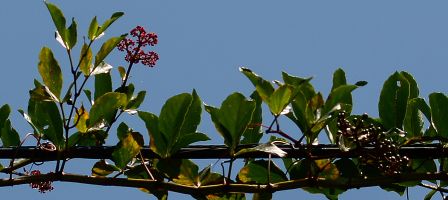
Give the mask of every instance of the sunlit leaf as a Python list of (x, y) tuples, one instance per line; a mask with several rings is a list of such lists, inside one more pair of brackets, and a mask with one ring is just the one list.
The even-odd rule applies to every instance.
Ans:
[(96, 16), (94, 18), (93, 17), (89, 26), (88, 33), (88, 37), (91, 41), (92, 40), (96, 39), (96, 34), (99, 27)]
[(64, 35), (61, 35), (61, 38), (65, 41), (66, 41), (65, 36), (66, 24), (66, 20), (61, 10), (55, 5), (51, 3), (47, 2), (45, 2), (46, 5), (50, 13), (52, 19), (58, 32)]
[(282, 85), (274, 91), (268, 99), (267, 102), (271, 112), (275, 115), (280, 115), (280, 114), (286, 107), (290, 102), (291, 101), (293, 89), (292, 86), (286, 85)]
[(159, 130), (159, 120), (157, 116), (153, 114), (148, 112), (138, 111), (138, 115), (144, 122), (147, 130), (150, 137), (150, 149), (159, 155), (166, 155), (168, 150), (168, 142), (169, 142), (162, 134)]
[(59, 99), (61, 92), (63, 80), (62, 73), (58, 63), (55, 59), (52, 52), (49, 48), (45, 47), (40, 50), (41, 51), (39, 55), (39, 62), (38, 66), (39, 72), (42, 78), (44, 83), (57, 98)]
[(116, 69), (118, 69), (121, 79), (121, 81), (124, 81), (126, 78), (126, 69), (122, 66), (120, 66)]
[(408, 101), (407, 109), (403, 124), (404, 126), (404, 131), (408, 134), (407, 137), (415, 137), (422, 136), (423, 134), (423, 117), (421, 112), (419, 109), (419, 102), (414, 99), (412, 99)]
[(72, 23), (66, 30), (66, 43), (68, 44), (68, 48), (71, 49), (76, 45), (77, 41), (77, 26), (76, 22), (73, 17), (72, 19)]
[(109, 92), (112, 92), (112, 79), (110, 73), (105, 73), (101, 74), (95, 75), (95, 85), (94, 99), (96, 100), (103, 95)]
[(113, 13), (111, 17), (102, 24), (96, 32), (95, 34), (97, 38), (100, 34), (101, 34), (106, 30), (107, 30), (108, 27), (119, 18), (125, 14), (122, 12), (116, 12), (114, 13)]
[(87, 122), (89, 118), (89, 114), (88, 113), (85, 109), (84, 106), (81, 106), (77, 111), (74, 118), (74, 124), (76, 124), (76, 129), (77, 127), (78, 131), (83, 133), (87, 132), (88, 128), (87, 126)]
[(146, 95), (146, 91), (141, 91), (137, 94), (138, 95), (131, 98), (130, 99), (126, 106), (126, 109), (129, 110), (136, 110), (141, 104), (144, 100)]
[(265, 80), (248, 68), (240, 67), (239, 69), (252, 83), (255, 87), (258, 93), (263, 100), (263, 101), (267, 102), (269, 98), (272, 94), (274, 91), (274, 89), (271, 83), (270, 82)]
[(95, 62), (94, 66), (99, 66), (109, 54), (116, 46), (122, 39), (126, 37), (126, 34), (120, 36), (111, 38), (104, 43), (103, 44), (100, 49), (97, 53), (95, 57)]
[(90, 47), (88, 47), (88, 45), (84, 43), (81, 50), (80, 57), (80, 69), (83, 73), (84, 75), (88, 76), (90, 73), (90, 68), (92, 64), (92, 57), (93, 59), (92, 51)]
[(258, 145), (257, 147), (243, 149), (239, 151), (234, 155), (236, 156), (241, 155), (246, 153), (257, 152), (264, 152), (266, 153), (275, 155), (279, 157), (284, 157), (288, 154), (286, 152), (279, 148), (272, 142), (268, 142), (268, 143)]
[(254, 112), (251, 120), (248, 126), (244, 132), (243, 135), (243, 139), (239, 142), (242, 144), (258, 144), (263, 135), (263, 131), (261, 126), (262, 122), (262, 105), (261, 107), (262, 101), (260, 96), (259, 96), (257, 91), (254, 91), (251, 96), (251, 100), (252, 98), (256, 103)]

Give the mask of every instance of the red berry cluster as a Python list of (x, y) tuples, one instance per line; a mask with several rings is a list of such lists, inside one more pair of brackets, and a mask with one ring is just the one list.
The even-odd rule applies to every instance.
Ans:
[(131, 63), (139, 63), (140, 61), (145, 65), (152, 67), (155, 65), (157, 60), (159, 60), (159, 56), (156, 52), (152, 51), (146, 52), (142, 48), (148, 45), (151, 46), (155, 46), (158, 42), (158, 38), (156, 34), (152, 32), (147, 33), (145, 29), (140, 26), (135, 27), (137, 28), (132, 29), (130, 33), (136, 40), (129, 38), (124, 38), (117, 46), (120, 51), (126, 51), (125, 60)]
[[(54, 189), (52, 185), (52, 181), (44, 181), (42, 182), (38, 182), (30, 183), (30, 187), (34, 189), (36, 189), (41, 193), (46, 193), (48, 191), (52, 191)], [(41, 175), (41, 172), (38, 170), (34, 170), (29, 174), (32, 176), (37, 176)]]

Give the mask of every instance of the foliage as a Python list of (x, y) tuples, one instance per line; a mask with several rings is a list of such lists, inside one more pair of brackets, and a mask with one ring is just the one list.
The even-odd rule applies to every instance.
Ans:
[[(428, 102), (420, 96), (417, 83), (411, 74), (404, 72), (395, 72), (384, 83), (378, 104), (379, 118), (374, 118), (367, 115), (352, 114), (352, 92), (365, 85), (367, 81), (359, 81), (353, 84), (347, 83), (345, 72), (338, 68), (333, 75), (333, 84), (327, 98), (313, 87), (310, 78), (298, 77), (282, 72), (282, 81), (269, 82), (249, 69), (242, 67), (240, 71), (254, 87), (254, 92), (249, 96), (236, 92), (224, 99), (220, 107), (204, 104), (196, 91), (175, 95), (167, 100), (158, 115), (138, 109), (146, 97), (146, 91), (135, 92), (135, 87), (129, 80), (133, 66), (139, 62), (153, 68), (159, 58), (157, 53), (143, 49), (158, 44), (157, 35), (138, 26), (130, 32), (135, 41), (125, 34), (105, 40), (95, 54), (93, 48), (111, 24), (123, 16), (123, 12), (116, 12), (101, 25), (93, 18), (89, 27), (77, 61), (72, 59), (78, 40), (77, 22), (72, 18), (71, 26), (66, 27), (66, 20), (61, 10), (54, 4), (45, 2), (56, 29), (56, 39), (68, 55), (70, 76), (64, 77), (59, 63), (50, 48), (44, 47), (40, 50), (38, 68), (41, 80), (34, 80), (35, 87), (31, 90), (27, 110), (19, 110), (34, 132), (21, 139), (9, 120), (11, 109), (7, 104), (0, 108), (0, 136), (3, 146), (20, 152), (22, 143), (30, 136), (36, 139), (35, 152), (43, 152), (47, 157), (31, 157), (19, 162), (14, 161), (19, 154), (9, 155), (12, 159), (9, 166), (1, 168), (0, 172), (9, 174), (10, 178), (0, 180), (0, 186), (28, 183), (42, 193), (53, 190), (51, 181), (65, 181), (92, 184), (125, 186), (138, 188), (161, 199), (166, 199), (169, 191), (186, 193), (197, 199), (245, 199), (246, 193), (254, 193), (253, 199), (272, 199), (272, 193), (282, 190), (301, 188), (311, 193), (320, 193), (331, 199), (337, 199), (338, 195), (349, 189), (377, 185), (387, 191), (394, 191), (402, 195), (407, 187), (420, 186), (431, 189), (426, 199), (430, 199), (437, 191), (443, 196), (447, 192), (446, 173), (448, 164), (444, 154), (423, 158), (404, 152), (404, 147), (439, 147), (445, 150), (448, 131), (448, 97), (442, 93), (430, 93)], [(198, 131), (203, 109), (207, 112), (218, 132), (223, 138), (225, 152), (214, 157), (229, 159), (222, 163), (222, 173), (213, 172), (213, 165), (201, 169), (192, 159), (178, 158), (179, 152), (191, 150), (193, 143), (210, 140), (209, 135)], [(84, 148), (111, 150), (108, 154), (102, 151), (94, 152), (103, 156), (93, 165), (91, 176), (65, 174), (64, 169), (70, 158)], [(116, 48), (124, 52), (128, 67), (117, 67), (121, 81), (117, 86), (112, 81), (112, 65), (107, 63), (107, 57)], [(122, 114), (136, 115), (144, 122), (147, 132), (139, 133), (119, 119)], [(55, 171), (42, 175), (39, 170), (32, 170), (34, 161), (56, 160)], [(337, 155), (327, 154), (320, 156), (315, 152), (323, 146), (318, 145), (321, 134), (326, 134), (329, 142), (326, 147), (337, 147)], [(300, 131), (300, 135), (290, 135), (281, 129), (279, 118), (288, 118)], [(119, 121), (116, 131), (118, 143), (112, 146), (105, 146), (105, 140)], [(262, 103), (266, 104), (272, 116), (269, 125), (265, 126), (262, 116)], [(262, 143), (263, 133), (279, 136)], [(236, 169), (233, 163), (243, 161), (238, 173), (231, 174)], [(26, 173), (20, 173), (17, 169), (30, 166)], [(93, 88), (87, 88), (87, 83), (93, 79)], [(149, 135), (149, 141), (144, 141), (143, 133)], [(290, 152), (301, 152), (300, 156), (293, 156)], [(205, 146), (205, 151), (215, 151)]]

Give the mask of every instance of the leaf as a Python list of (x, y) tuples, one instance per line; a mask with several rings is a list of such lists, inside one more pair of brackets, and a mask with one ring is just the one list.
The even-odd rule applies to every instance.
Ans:
[(104, 43), (103, 44), (100, 49), (97, 53), (95, 57), (95, 62), (94, 66), (98, 66), (100, 63), (104, 61), (104, 60), (107, 56), (116, 46), (120, 41), (126, 37), (126, 34), (120, 36), (111, 38)]
[(93, 103), (92, 98), (91, 91), (87, 89), (84, 89), (83, 91), (89, 101), (89, 102), (92, 106)]
[[(332, 91), (340, 86), (347, 85), (346, 76), (344, 70), (340, 68), (338, 68), (333, 74), (333, 84), (331, 90)], [(351, 98), (350, 99), (351, 101)]]
[[(161, 156), (165, 158), (176, 152), (177, 150), (194, 142), (203, 140), (207, 138), (204, 134), (193, 136), (187, 134), (194, 134), (200, 122), (200, 117), (202, 110), (201, 105), (201, 101), (195, 90), (193, 90), (192, 94), (185, 93), (174, 96), (168, 99), (162, 108), (159, 118), (158, 128), (162, 136), (167, 143), (165, 151)], [(184, 137), (188, 138), (187, 142), (180, 140)], [(156, 139), (153, 143), (159, 143)]]
[(51, 3), (45, 1), (45, 3), (50, 13), (52, 19), (58, 32), (63, 35), (61, 35), (61, 37), (63, 40), (63, 41), (67, 41), (65, 36), (66, 24), (66, 20), (61, 10), (55, 5)]
[(126, 110), (136, 110), (141, 104), (144, 100), (146, 95), (146, 91), (140, 91), (137, 95), (137, 96), (131, 98), (127, 104), (126, 106)]
[(74, 120), (74, 124), (76, 124), (76, 129), (77, 127), (78, 131), (83, 133), (87, 132), (88, 128), (87, 126), (87, 122), (89, 118), (89, 114), (88, 113), (85, 109), (83, 105), (82, 105), (75, 114)]
[(71, 49), (76, 45), (77, 41), (77, 25), (73, 17), (72, 19), (72, 23), (66, 30), (66, 36), (65, 40), (68, 45), (68, 49)]
[(249, 125), (252, 118), (253, 113), (255, 109), (255, 102), (246, 99), (242, 94), (238, 93), (233, 93), (224, 100), (222, 104), (220, 109), (214, 108), (209, 106), (205, 106), (208, 113), (209, 112), (216, 127), (218, 131), (224, 138), (224, 142), (230, 149), (231, 154), (233, 154), (236, 147), (239, 143), (242, 135)]
[(435, 190), (431, 190), (424, 198), (424, 200), (431, 200), (434, 195), (435, 194), (439, 191)]
[[(264, 160), (259, 160), (255, 161), (250, 161), (247, 165), (242, 168), (238, 174), (238, 178), (241, 182), (246, 183), (266, 184), (271, 183), (276, 183), (286, 181), (288, 180), (286, 176), (280, 168), (271, 161), (269, 161), (270, 163), (270, 173), (268, 170), (268, 161)], [(268, 182), (268, 174), (270, 174), (270, 182)]]
[(230, 193), (226, 192), (228, 193), (211, 194), (207, 194), (206, 197), (207, 200), (245, 200), (245, 194), (243, 193)]
[(255, 193), (253, 196), (252, 200), (271, 200), (273, 195), (271, 194), (273, 193)]
[(39, 72), (42, 78), (44, 83), (55, 96), (59, 99), (61, 92), (63, 80), (62, 73), (58, 63), (55, 59), (52, 52), (49, 48), (45, 47), (43, 47), (39, 55), (39, 62), (38, 66)]
[(408, 98), (410, 97), (409, 83), (405, 77), (396, 71), (395, 73), (388, 78), (385, 82), (382, 89), (378, 106), (379, 106), (379, 115), (383, 124), (386, 129), (397, 128), (402, 129), (403, 123), (405, 116)]
[(116, 69), (118, 69), (120, 75), (121, 81), (124, 81), (126, 78), (126, 69), (122, 66), (120, 66)]
[[(110, 73), (110, 72), (113, 67), (109, 64), (103, 61), (99, 65), (95, 67), (90, 69), (91, 71), (91, 75), (96, 75)], [(93, 67), (92, 64), (91, 67)]]
[(332, 90), (325, 103), (322, 112), (324, 114), (326, 114), (338, 104), (347, 104), (352, 105), (351, 92), (357, 88), (359, 87), (355, 85), (342, 85)]
[(90, 74), (90, 67), (92, 64), (92, 57), (93, 57), (91, 48), (86, 44), (84, 43), (81, 50), (80, 57), (80, 69), (86, 77), (87, 76)]
[(184, 134), (180, 136), (180, 137), (173, 146), (170, 151), (172, 152), (169, 154), (172, 154), (178, 151), (182, 148), (186, 147), (191, 144), (200, 141), (207, 141), (211, 139), (205, 134), (196, 132), (194, 133)]
[(12, 127), (10, 119), (6, 120), (1, 129), (1, 134), (0, 132), (2, 142), (4, 147), (20, 146), (20, 138), (18, 132)]
[(6, 121), (8, 119), (11, 112), (11, 109), (9, 105), (8, 104), (4, 104), (0, 109), (0, 126), (2, 126)]
[(153, 114), (148, 112), (138, 111), (138, 115), (144, 122), (147, 130), (150, 137), (150, 149), (159, 155), (163, 155), (167, 154), (168, 146), (168, 141), (162, 134), (159, 130), (159, 120), (157, 116)]
[(96, 16), (94, 18), (93, 17), (89, 26), (88, 33), (88, 37), (91, 41), (92, 40), (96, 39), (97, 35), (96, 34), (99, 27)]
[(448, 120), (448, 97), (442, 93), (431, 93), (429, 96), (429, 101), (431, 109), (431, 115), (432, 123), (435, 129), (440, 136), (444, 137), (448, 137), (448, 123), (446, 123)]
[(157, 160), (155, 165), (157, 169), (165, 174), (168, 178), (173, 180), (173, 182), (184, 185), (193, 186), (200, 186), (199, 180), (198, 167), (195, 163), (188, 159), (160, 159), (162, 160)]
[(292, 86), (286, 85), (282, 85), (272, 93), (269, 97), (267, 101), (267, 103), (272, 113), (277, 116), (284, 110), (286, 106), (290, 103), (292, 95), (292, 90), (293, 90)]
[(140, 133), (136, 132), (130, 132), (123, 137), (117, 145), (116, 149), (113, 151), (112, 155), (112, 159), (115, 163), (118, 168), (122, 169), (139, 153), (141, 148), (144, 144), (143, 137)]
[(346, 178), (356, 178), (361, 176), (361, 175), (358, 168), (352, 160), (347, 158), (341, 158), (334, 163), (340, 173), (340, 176)]
[(116, 167), (115, 166), (108, 163), (104, 160), (99, 160), (101, 161), (96, 162), (93, 167), (92, 170), (92, 176), (95, 176), (104, 177), (114, 172), (115, 171), (120, 171), (120, 169)]
[(248, 127), (246, 129), (243, 134), (243, 139), (239, 142), (242, 144), (258, 144), (263, 135), (263, 131), (261, 126), (262, 122), (262, 106), (261, 108), (262, 101), (260, 96), (259, 96), (257, 91), (254, 91), (251, 96), (251, 97), (255, 102), (255, 109), (251, 120)]
[(272, 142), (268, 142), (268, 143), (258, 145), (258, 146), (251, 148), (246, 148), (239, 151), (234, 155), (236, 156), (241, 155), (246, 153), (257, 152), (264, 152), (266, 153), (275, 155), (279, 157), (284, 157), (288, 154), (286, 152), (279, 148)]
[(28, 105), (28, 117), (32, 125), (38, 133), (44, 135), (44, 139), (48, 139), (50, 141), (55, 145), (59, 147), (63, 147), (64, 143), (63, 130), (63, 124), (62, 119), (59, 113), (59, 110), (55, 102), (43, 101), (36, 101), (30, 98)]
[(97, 37), (102, 34), (105, 30), (107, 30), (108, 27), (119, 18), (125, 14), (122, 12), (116, 12), (114, 13), (113, 13), (111, 17), (102, 24), (96, 32), (96, 37)]
[(252, 83), (255, 87), (258, 93), (263, 100), (263, 101), (267, 102), (269, 98), (272, 94), (274, 91), (274, 89), (271, 83), (265, 80), (256, 74), (251, 70), (247, 68), (241, 67), (239, 69)]
[(407, 109), (403, 124), (404, 126), (404, 131), (408, 134), (407, 136), (408, 138), (413, 137), (418, 137), (423, 135), (423, 118), (422, 114), (419, 109), (418, 101), (416, 101), (412, 99), (408, 101)]
[(95, 86), (94, 99), (96, 100), (103, 95), (109, 92), (112, 92), (112, 81), (110, 73), (105, 73), (101, 74), (95, 75)]
[(120, 108), (125, 106), (127, 102), (127, 98), (125, 94), (114, 92), (109, 92), (96, 99), (90, 111), (89, 127), (92, 127), (99, 123), (104, 119), (106, 123), (110, 124), (115, 116), (116, 110)]

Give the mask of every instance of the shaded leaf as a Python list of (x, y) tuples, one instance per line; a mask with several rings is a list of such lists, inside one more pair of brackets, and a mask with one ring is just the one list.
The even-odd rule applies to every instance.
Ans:
[(419, 102), (414, 99), (412, 99), (408, 101), (408, 103), (406, 113), (404, 120), (403, 127), (404, 125), (404, 131), (408, 134), (407, 137), (415, 137), (422, 136), (423, 134), (423, 118), (422, 114), (419, 109), (419, 105), (418, 104)]
[(30, 98), (28, 105), (28, 117), (32, 123), (31, 123), (37, 133), (44, 135), (44, 139), (47, 139), (57, 146), (61, 148), (64, 144), (63, 129), (63, 124), (62, 119), (59, 113), (59, 110), (55, 102), (43, 101), (36, 101)]
[(77, 41), (77, 26), (76, 22), (73, 17), (72, 19), (72, 23), (66, 30), (66, 36), (65, 40), (68, 45), (68, 49), (71, 49), (76, 45)]
[(268, 168), (268, 161), (264, 160), (258, 160), (256, 161), (251, 161), (246, 165), (242, 168), (238, 174), (238, 178), (241, 182), (246, 183), (268, 184), (268, 174), (270, 174), (270, 183), (276, 183), (286, 181), (288, 180), (286, 176), (283, 172), (274, 162), (270, 161), (270, 167), (271, 171), (269, 173)]
[(95, 75), (95, 88), (94, 97), (95, 101), (100, 97), (105, 94), (109, 92), (112, 92), (112, 81), (110, 73), (105, 73), (101, 74)]
[(138, 115), (144, 122), (147, 130), (150, 137), (150, 149), (159, 155), (164, 155), (167, 153), (168, 147), (168, 142), (167, 140), (162, 134), (159, 130), (158, 121), (159, 121), (157, 116), (153, 114), (148, 112), (138, 111)]
[(448, 123), (446, 123), (448, 120), (448, 97), (442, 93), (433, 93), (429, 95), (429, 101), (431, 108), (431, 115), (432, 123), (435, 129), (439, 135), (444, 137), (448, 137)]
[(7, 119), (1, 128), (1, 134), (0, 132), (2, 142), (4, 147), (20, 146), (20, 138), (18, 132), (12, 127), (11, 122), (9, 119)]
[(361, 176), (360, 172), (359, 172), (358, 168), (352, 160), (347, 158), (341, 158), (334, 163), (340, 173), (341, 178), (342, 177), (349, 178), (356, 178)]
[(140, 91), (137, 95), (137, 96), (130, 98), (130, 99), (126, 106), (126, 110), (136, 110), (141, 104), (144, 100), (146, 95), (146, 91)]
[(120, 169), (116, 167), (115, 166), (108, 163), (104, 160), (99, 160), (101, 161), (96, 162), (93, 167), (92, 170), (92, 176), (98, 176), (103, 177), (108, 175), (114, 172), (115, 171), (120, 171)]
[(125, 106), (127, 102), (127, 98), (125, 94), (114, 92), (109, 92), (96, 99), (90, 111), (89, 127), (92, 127), (99, 123), (103, 120), (108, 124), (112, 121), (115, 116), (116, 110), (121, 107)]
[(114, 13), (113, 13), (111, 17), (102, 24), (96, 32), (95, 34), (97, 38), (100, 34), (101, 34), (106, 30), (107, 30), (108, 27), (119, 18), (125, 14), (122, 12), (116, 12)]
[(262, 122), (262, 106), (261, 108), (262, 101), (260, 96), (259, 96), (257, 91), (254, 91), (251, 96), (251, 97), (255, 102), (255, 109), (248, 127), (246, 129), (243, 134), (243, 139), (239, 142), (242, 144), (258, 144), (263, 135), (263, 131), (261, 126)]
[(388, 78), (385, 82), (381, 91), (379, 103), (379, 115), (385, 128), (388, 129), (395, 128), (402, 128), (405, 116), (407, 104), (408, 99), (410, 95), (409, 83), (405, 77), (396, 71), (395, 73)]
[(112, 159), (115, 163), (117, 167), (122, 169), (139, 153), (141, 148), (144, 144), (143, 137), (140, 133), (136, 132), (130, 132), (123, 137), (117, 145), (117, 148), (113, 151), (112, 155)]

